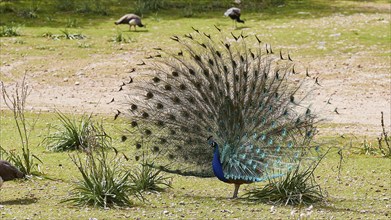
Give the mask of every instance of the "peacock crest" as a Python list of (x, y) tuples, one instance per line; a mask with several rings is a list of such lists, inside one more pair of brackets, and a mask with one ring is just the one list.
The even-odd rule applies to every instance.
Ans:
[(207, 140), (212, 137), (218, 152), (224, 177), (229, 180), (241, 180), (247, 182), (259, 181), (282, 175), (305, 160), (311, 160), (315, 157), (313, 139), (316, 132), (316, 116), (312, 113), (306, 100), (308, 92), (307, 77), (295, 73), (293, 60), (289, 57), (283, 58), (282, 54), (275, 55), (270, 45), (264, 44), (256, 37), (240, 35), (226, 36), (220, 32), (215, 37), (195, 29), (194, 33), (181, 37), (175, 36), (171, 37), (178, 45), (179, 50), (175, 52), (158, 49), (159, 53), (153, 61), (150, 69), (134, 76), (134, 81), (128, 89), (127, 115), (130, 121), (129, 134), (136, 138), (134, 145), (139, 152), (151, 155), (154, 159), (154, 166), (160, 167), (166, 171), (186, 175), (205, 176), (214, 176), (211, 164), (214, 150)]

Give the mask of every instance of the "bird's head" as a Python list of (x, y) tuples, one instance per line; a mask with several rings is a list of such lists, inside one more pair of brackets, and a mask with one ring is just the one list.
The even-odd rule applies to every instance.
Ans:
[(213, 148), (215, 148), (217, 145), (218, 144), (214, 141), (213, 136), (209, 136), (207, 140), (209, 145)]

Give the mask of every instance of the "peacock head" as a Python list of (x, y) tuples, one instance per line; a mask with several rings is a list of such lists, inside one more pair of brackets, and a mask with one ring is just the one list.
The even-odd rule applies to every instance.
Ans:
[(217, 143), (214, 141), (213, 136), (209, 136), (207, 140), (209, 145), (213, 148), (217, 147)]

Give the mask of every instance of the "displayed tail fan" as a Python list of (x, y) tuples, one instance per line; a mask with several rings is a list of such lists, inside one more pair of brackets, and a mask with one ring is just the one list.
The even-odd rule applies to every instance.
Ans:
[[(290, 59), (283, 59), (281, 54), (276, 56), (269, 45), (262, 44), (258, 37), (226, 35), (222, 34), (215, 37), (197, 30), (192, 34), (188, 34), (183, 37), (172, 37), (179, 45), (178, 51), (166, 52), (162, 50), (163, 55), (154, 59), (151, 68), (136, 76), (128, 91), (127, 115), (130, 120), (129, 135), (136, 139), (134, 146), (140, 152), (152, 157), (154, 165), (168, 172), (205, 177), (212, 176), (217, 162), (221, 169), (224, 182), (239, 184), (254, 182), (280, 176), (300, 163), (316, 159), (316, 148), (312, 141), (316, 131), (316, 117), (304, 102), (310, 89), (305, 88), (306, 77), (295, 73), (294, 62)], [(216, 163), (213, 157), (217, 154), (219, 159)]]

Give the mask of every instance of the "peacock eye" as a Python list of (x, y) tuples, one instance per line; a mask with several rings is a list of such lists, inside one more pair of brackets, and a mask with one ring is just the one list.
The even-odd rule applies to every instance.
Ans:
[(142, 115), (143, 118), (148, 118), (149, 116), (149, 114), (145, 112), (143, 112)]
[(225, 64), (223, 67), (224, 71), (224, 73), (228, 73), (228, 68)]
[(209, 77), (210, 73), (209, 74), (209, 70), (205, 69), (204, 71), (203, 69), (203, 74), (207, 77)]
[(160, 78), (156, 77), (155, 77), (151, 80), (154, 80), (152, 81), (156, 83), (160, 82)]
[(152, 97), (154, 96), (152, 92), (147, 92), (146, 96), (147, 98), (148, 99), (154, 98)]
[(156, 105), (157, 109), (163, 109), (164, 106), (162, 105), (164, 104), (158, 103)]
[(179, 88), (182, 90), (186, 90), (186, 86), (184, 84), (180, 84)]
[(188, 100), (192, 105), (193, 103), (194, 105), (195, 101), (194, 97), (188, 97), (187, 101)]
[(163, 127), (164, 126), (164, 122), (160, 120), (158, 120), (156, 124), (160, 127)]
[(124, 135), (122, 135), (121, 138), (121, 142), (125, 142), (127, 139), (128, 138)]
[(160, 143), (163, 144), (167, 143), (167, 139), (163, 138), (160, 138)]
[(179, 104), (181, 102), (179, 98), (176, 96), (172, 98), (172, 100), (174, 103), (175, 104)]

